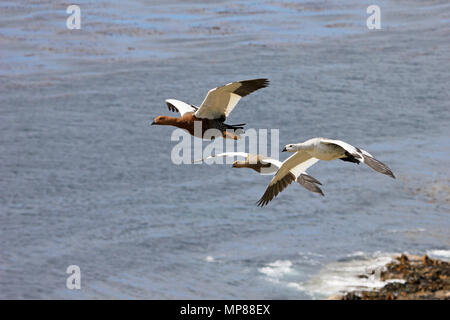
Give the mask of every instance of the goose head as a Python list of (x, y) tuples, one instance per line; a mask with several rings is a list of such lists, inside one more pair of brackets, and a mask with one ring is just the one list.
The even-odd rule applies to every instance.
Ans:
[(296, 147), (297, 146), (293, 144), (289, 144), (287, 145), (283, 148), (282, 152), (295, 152), (297, 151)]
[(151, 124), (152, 125), (168, 125), (172, 124), (171, 117), (165, 116), (157, 116), (153, 121)]

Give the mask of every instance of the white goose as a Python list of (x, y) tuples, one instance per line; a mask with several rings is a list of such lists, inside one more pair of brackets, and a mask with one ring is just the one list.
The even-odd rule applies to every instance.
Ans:
[(395, 177), (391, 170), (384, 164), (376, 159), (366, 151), (355, 147), (343, 141), (323, 138), (312, 138), (302, 143), (286, 145), (282, 151), (295, 152), (292, 156), (285, 160), (270, 183), (262, 197), (257, 203), (258, 206), (265, 206), (291, 183), (297, 178), (296, 173), (298, 170), (304, 171), (304, 165), (313, 159), (317, 160), (313, 164), (319, 160), (326, 160), (328, 161), (338, 159), (359, 164), (361, 161), (376, 171), (387, 175), (395, 179)]
[[(254, 170), (263, 175), (272, 175), (279, 171), (283, 164), (281, 161), (271, 158), (255, 154), (251, 154), (243, 152), (226, 152), (210, 156), (206, 158), (194, 161), (197, 162), (218, 157), (244, 157), (245, 161), (234, 161), (232, 167), (239, 168), (249, 168)], [(310, 191), (324, 195), (321, 189), (317, 185), (322, 185), (318, 180), (306, 173), (306, 169), (318, 161), (318, 159), (312, 158), (303, 163), (294, 170), (290, 171), (294, 177), (296, 181), (306, 189)]]

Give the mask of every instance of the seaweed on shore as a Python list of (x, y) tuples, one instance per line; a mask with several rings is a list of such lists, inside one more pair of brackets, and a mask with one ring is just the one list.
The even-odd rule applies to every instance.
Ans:
[(342, 300), (409, 300), (426, 299), (441, 300), (441, 299), (450, 300), (450, 263), (430, 258), (426, 255), (421, 258), (418, 256), (408, 256), (403, 254), (390, 263), (386, 265), (386, 270), (381, 271), (380, 278), (382, 280), (403, 279), (404, 283), (396, 282), (389, 283), (380, 289), (368, 291), (357, 291), (346, 293), (339, 298)]

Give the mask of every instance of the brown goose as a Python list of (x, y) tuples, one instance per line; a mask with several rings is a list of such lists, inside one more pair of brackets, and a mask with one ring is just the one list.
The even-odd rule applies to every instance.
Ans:
[[(238, 129), (243, 129), (243, 124), (230, 125), (223, 123), (242, 97), (244, 97), (257, 90), (269, 86), (269, 79), (255, 79), (233, 82), (223, 86), (210, 90), (199, 108), (175, 99), (167, 99), (166, 103), (170, 111), (179, 112), (182, 117), (157, 116), (151, 124), (154, 125), (168, 125), (177, 127), (188, 131), (191, 135), (206, 139), (213, 139), (219, 136), (229, 139), (240, 139), (239, 134), (233, 132)], [(210, 131), (210, 135), (205, 136), (205, 132), (210, 129), (216, 129), (217, 135)], [(196, 122), (201, 125), (201, 132), (196, 132), (195, 127)]]
[[(245, 161), (234, 161), (232, 167), (237, 168), (250, 168), (263, 175), (274, 175), (284, 163), (275, 159), (255, 154), (251, 154), (243, 152), (226, 152), (210, 156), (204, 159), (193, 161), (196, 162), (202, 161), (218, 157), (244, 157)], [(305, 170), (298, 171), (292, 174), (296, 176), (296, 181), (306, 189), (312, 192), (324, 195), (320, 187), (316, 186), (321, 184), (318, 180), (306, 173), (306, 168), (312, 165), (318, 161), (318, 159), (310, 159), (304, 166)]]

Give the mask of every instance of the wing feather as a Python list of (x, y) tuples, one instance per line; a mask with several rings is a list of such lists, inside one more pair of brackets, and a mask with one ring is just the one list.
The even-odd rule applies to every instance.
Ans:
[(374, 170), (381, 173), (389, 176), (395, 179), (394, 175), (390, 168), (380, 161), (376, 159), (368, 152), (362, 149), (353, 146), (340, 140), (335, 140), (325, 139), (321, 142), (328, 144), (334, 144), (339, 146), (343, 148), (348, 152), (354, 156), (360, 161), (367, 165)]
[(225, 120), (237, 104), (242, 97), (246, 96), (255, 91), (262, 88), (267, 87), (269, 83), (268, 79), (254, 79), (252, 80), (247, 80), (229, 83), (229, 84), (210, 90), (199, 108), (194, 115), (198, 118), (207, 119), (221, 119)]
[(361, 152), (358, 152), (357, 148), (343, 141), (339, 140), (326, 139), (322, 139), (321, 142), (325, 144), (333, 144), (339, 146), (351, 154), (358, 154)]
[(306, 170), (305, 165), (302, 164), (312, 158), (308, 153), (302, 151), (298, 151), (290, 157), (284, 161), (282, 165), (273, 178), (269, 184), (265, 192), (261, 198), (257, 203), (258, 206), (265, 206), (291, 183), (296, 180), (299, 175)]
[(306, 189), (312, 192), (322, 194), (320, 195), (324, 196), (324, 194), (320, 187), (317, 186), (317, 184), (321, 185), (321, 184), (318, 180), (311, 176), (302, 173), (297, 179), (297, 182), (301, 185)]
[(169, 110), (173, 112), (179, 112), (182, 117), (185, 113), (192, 112), (196, 112), (198, 108), (192, 105), (186, 103), (182, 101), (174, 99), (167, 99), (165, 101), (167, 105)]

